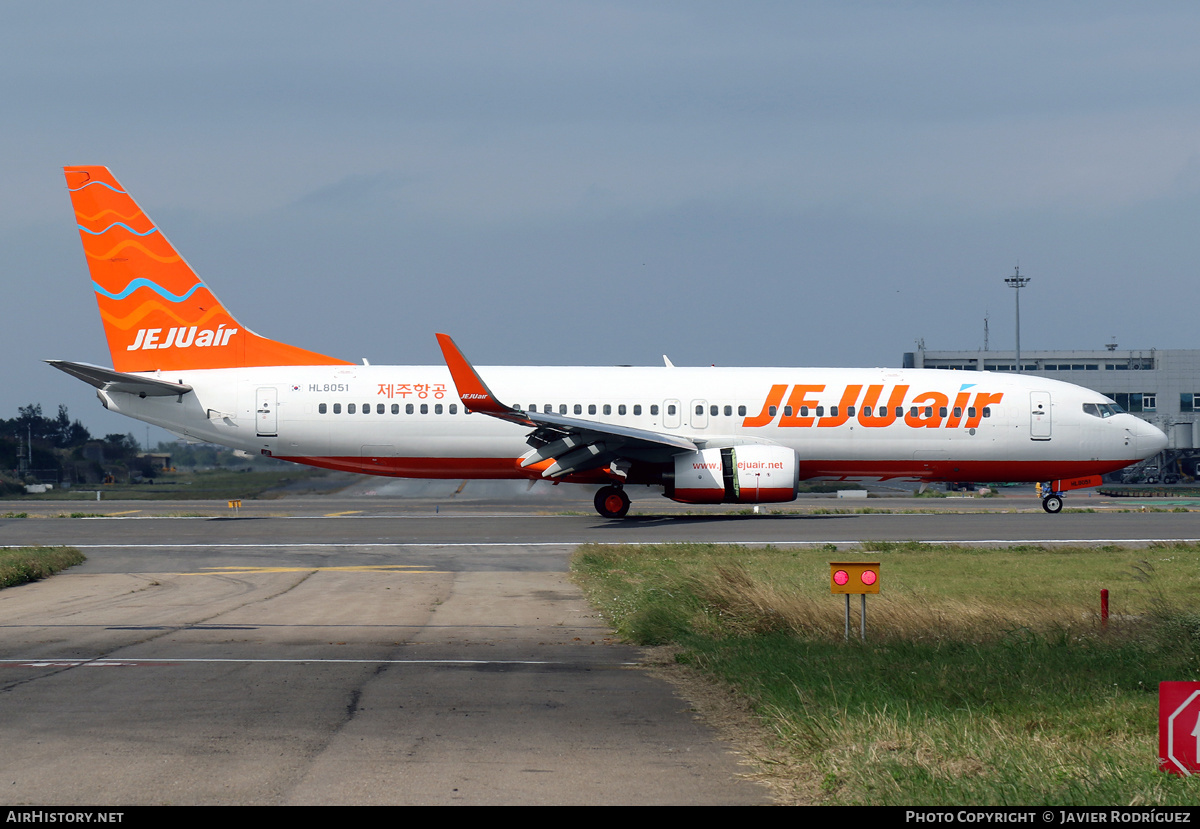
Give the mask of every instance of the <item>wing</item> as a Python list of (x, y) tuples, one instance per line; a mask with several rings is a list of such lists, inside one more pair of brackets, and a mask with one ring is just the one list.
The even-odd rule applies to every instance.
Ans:
[(618, 462), (625, 458), (664, 462), (680, 452), (694, 452), (698, 448), (695, 441), (679, 436), (550, 413), (526, 412), (509, 406), (499, 401), (449, 336), (438, 333), (437, 337), (460, 398), (465, 409), (531, 428), (527, 441), (534, 448), (522, 458), (522, 468), (544, 463), (543, 477), (554, 478), (607, 465), (621, 478), (625, 471)]

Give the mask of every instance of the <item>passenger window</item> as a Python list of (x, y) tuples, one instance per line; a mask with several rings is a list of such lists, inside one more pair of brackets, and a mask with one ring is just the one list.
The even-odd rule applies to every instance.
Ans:
[(597, 408), (595, 404), (589, 404), (588, 409), (588, 415), (595, 415), (597, 412)]
[(944, 418), (947, 416), (947, 407), (939, 407), (939, 417)]
[(618, 415), (623, 416), (626, 414), (626, 405), (621, 403), (618, 407)]
[(391, 414), (396, 415), (400, 413), (400, 405), (395, 403), (391, 405)]
[(962, 411), (961, 407), (954, 407), (953, 412), (953, 416), (956, 418), (961, 418), (962, 415)]
[(983, 412), (983, 418), (991, 418), (991, 407), (984, 407)]
[(381, 415), (385, 413), (385, 404), (379, 403), (376, 407), (376, 413)]
[[(815, 409), (816, 416), (820, 417), (824, 416), (824, 406), (817, 406)], [(832, 411), (832, 415), (836, 416), (836, 411)]]
[(434, 409), (434, 413), (438, 415), (443, 414), (443, 404), (435, 404)]
[(424, 415), (429, 413), (429, 409), (428, 404), (420, 404), (420, 413)]
[(784, 406), (784, 417), (791, 417), (793, 414), (793, 408), (790, 406)]
[(771, 417), (774, 417), (778, 411), (776, 406), (773, 405), (769, 407), (768, 412)]
[(333, 413), (337, 414), (341, 413), (341, 404), (336, 402), (333, 406)]
[(695, 408), (695, 414), (698, 415), (703, 415), (704, 411), (702, 405), (697, 405)]
[(327, 403), (320, 403), (318, 409), (319, 413), (323, 414), (327, 413)]
[(581, 404), (574, 404), (573, 411), (575, 415), (581, 415), (583, 411)]
[(356, 404), (347, 404), (347, 414), (356, 414)]
[(855, 413), (855, 407), (849, 406), (847, 409), (847, 417), (854, 417)]
[(650, 416), (657, 416), (659, 413), (659, 408), (657, 404), (655, 404), (650, 406)]
[(405, 410), (406, 414), (411, 415), (414, 413), (414, 404), (408, 403)]
[(865, 418), (872, 418), (872, 406), (864, 406), (862, 410), (862, 416)]
[(743, 404), (738, 407), (738, 416), (742, 417), (746, 416), (746, 408)]
[[(830, 406), (830, 417), (837, 417), (838, 413), (838, 406)], [(818, 407), (818, 414), (820, 414), (820, 407)]]
[[(676, 405), (672, 404), (668, 406), (667, 413), (672, 416), (676, 414)], [(608, 413), (607, 410), (608, 407), (606, 405), (606, 414)]]
[(633, 407), (633, 412), (632, 412), (634, 416), (640, 416), (642, 413), (642, 408), (640, 404), (635, 404)]
[(976, 407), (969, 407), (967, 411), (968, 411), (968, 418), (976, 418)]
[(726, 405), (724, 408), (724, 416), (732, 416), (732, 406)]
[(717, 416), (719, 412), (719, 407), (716, 405), (710, 405), (710, 416)]
[(800, 417), (809, 417), (809, 406), (802, 406), (800, 409)]
[(457, 404), (449, 404), (449, 415), (457, 415)]
[(565, 416), (567, 413), (567, 404), (559, 404), (559, 414)]
[(612, 408), (610, 404), (603, 404), (603, 414), (607, 416), (612, 414)]
[(363, 414), (371, 414), (371, 403), (367, 403), (363, 404), (362, 411)]

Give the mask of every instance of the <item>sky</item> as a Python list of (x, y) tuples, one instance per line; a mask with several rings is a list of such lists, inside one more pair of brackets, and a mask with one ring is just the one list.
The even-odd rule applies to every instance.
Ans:
[(1002, 282), (1016, 267), (1032, 281), (1021, 292), (1022, 349), (1197, 347), (1196, 226), (1200, 207), (1200, 6), (1179, 2), (574, 2), (209, 2), (204, 3), (60, 2), (3, 5), (0, 98), (0, 278), (4, 364), (0, 418), (36, 401), (51, 415), (60, 402), (96, 434), (127, 431), (144, 440), (145, 426), (102, 410), (91, 388), (41, 363), (56, 358), (111, 365), (61, 170), (64, 165), (107, 165), (238, 320), (262, 335), (346, 359), (381, 364), (440, 364), (434, 332), (447, 331), (477, 365), (657, 365), (665, 353), (677, 365), (900, 366), (904, 351), (982, 348), (988, 318), (991, 350), (1013, 348), (1013, 291)]

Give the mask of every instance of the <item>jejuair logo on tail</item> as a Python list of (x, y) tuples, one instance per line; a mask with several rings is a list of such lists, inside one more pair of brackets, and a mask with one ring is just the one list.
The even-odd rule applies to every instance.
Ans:
[(160, 340), (163, 328), (139, 329), (135, 342), (127, 347), (127, 351), (170, 348), (209, 347), (226, 346), (231, 337), (238, 332), (238, 328), (226, 328), (223, 323), (216, 330), (208, 329), (198, 330), (197, 326), (168, 328), (166, 335)]
[[(126, 347), (125, 351), (134, 351), (173, 348), (216, 347), (228, 345), (230, 338), (240, 330), (222, 323), (215, 328), (202, 328), (198, 325), (163, 328), (138, 328), (134, 342)], [(97, 294), (118, 302), (127, 298), (140, 289), (148, 289), (174, 305), (181, 305), (200, 289), (206, 287), (200, 280), (184, 293), (175, 295), (152, 280), (144, 278), (138, 278), (130, 281), (122, 291), (113, 293), (94, 283)], [(141, 310), (166, 310), (166, 306), (156, 302), (144, 304)], [(222, 311), (219, 306), (213, 311)], [(211, 310), (207, 317), (211, 318)]]

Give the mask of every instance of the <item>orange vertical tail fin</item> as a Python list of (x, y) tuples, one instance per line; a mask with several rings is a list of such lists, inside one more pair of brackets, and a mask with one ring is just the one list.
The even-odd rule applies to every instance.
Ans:
[(238, 323), (104, 166), (65, 167), (64, 170), (115, 370), (123, 372), (136, 372), (261, 366), (348, 364), (344, 361), (261, 337)]

